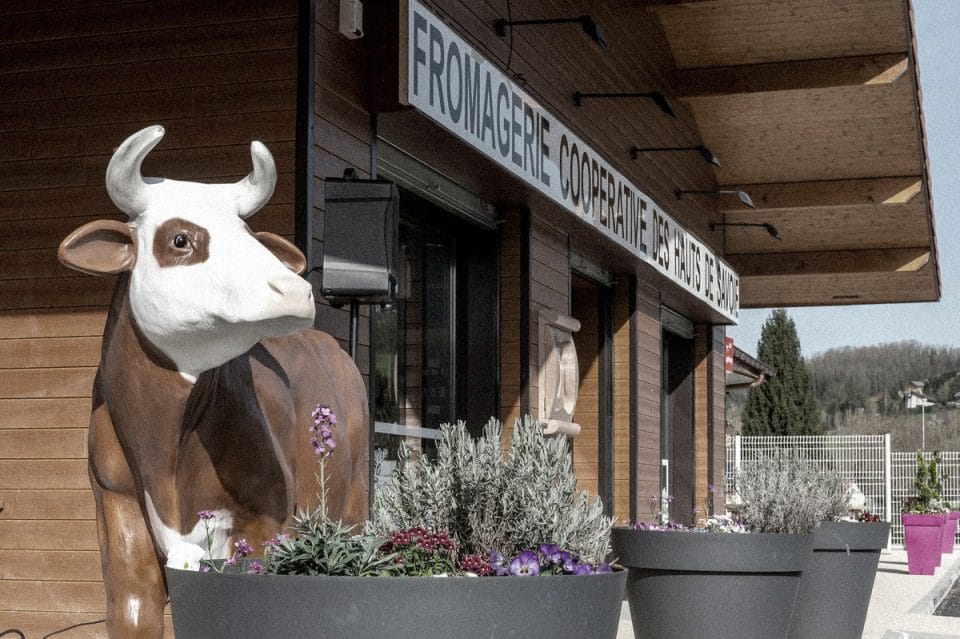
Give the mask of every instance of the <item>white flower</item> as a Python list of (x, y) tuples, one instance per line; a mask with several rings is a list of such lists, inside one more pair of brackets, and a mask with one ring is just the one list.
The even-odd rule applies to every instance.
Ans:
[(177, 541), (170, 549), (167, 556), (166, 566), (177, 569), (199, 571), (200, 567), (200, 560), (205, 556), (205, 550), (196, 544), (184, 541)]

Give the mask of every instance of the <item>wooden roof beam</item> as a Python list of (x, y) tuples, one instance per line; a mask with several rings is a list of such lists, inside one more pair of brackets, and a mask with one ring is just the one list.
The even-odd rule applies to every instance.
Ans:
[(741, 277), (768, 276), (825, 275), (844, 273), (915, 272), (925, 267), (930, 261), (930, 247), (912, 247), (910, 248), (851, 250), (834, 251), (727, 255), (727, 258)]
[[(795, 209), (815, 207), (835, 207), (893, 205), (906, 204), (922, 193), (922, 176), (902, 176), (861, 179), (736, 185), (724, 185), (720, 188), (742, 190), (750, 195), (756, 210)], [(725, 206), (725, 210), (736, 211), (749, 209), (738, 206)], [(737, 204), (726, 200), (722, 204)]]
[(745, 65), (678, 70), (678, 97), (685, 98), (777, 91), (803, 90), (847, 86), (892, 84), (907, 71), (909, 64), (908, 53), (904, 53)]

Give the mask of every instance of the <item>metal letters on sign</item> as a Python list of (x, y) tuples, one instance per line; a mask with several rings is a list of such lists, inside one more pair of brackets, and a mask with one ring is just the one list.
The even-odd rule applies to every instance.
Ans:
[(585, 223), (622, 246), (733, 322), (739, 318), (739, 277), (732, 267), (686, 230), (596, 152), (416, 0), (409, 0), (405, 26), (401, 24), (401, 60), (407, 67), (401, 70), (401, 100), (417, 109), (527, 183), (567, 209)]

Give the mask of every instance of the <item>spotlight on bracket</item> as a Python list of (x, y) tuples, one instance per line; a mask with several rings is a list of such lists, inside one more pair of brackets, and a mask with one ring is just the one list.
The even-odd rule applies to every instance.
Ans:
[(508, 21), (503, 19), (499, 19), (494, 22), (495, 31), (500, 38), (505, 36), (507, 27), (530, 25), (579, 23), (586, 34), (599, 45), (602, 50), (607, 48), (604, 31), (590, 15), (582, 15), (577, 17), (548, 19), (541, 19)]
[(718, 167), (720, 166), (720, 161), (705, 145), (697, 145), (695, 146), (661, 147), (631, 147), (630, 154), (632, 159), (637, 160), (640, 153), (655, 152), (665, 152), (694, 151), (698, 152), (705, 161)]
[(661, 111), (674, 118), (678, 117), (676, 112), (670, 102), (663, 93), (657, 91), (643, 92), (613, 93), (585, 93), (577, 91), (573, 96), (574, 104), (579, 107), (582, 106), (582, 102), (587, 99), (635, 98), (646, 98), (652, 100), (658, 107)]
[(749, 195), (745, 192), (741, 190), (727, 190), (723, 189), (717, 190), (681, 190), (677, 189), (675, 193), (677, 200), (682, 199), (682, 196), (688, 194), (708, 194), (712, 195), (717, 194), (735, 194), (743, 204), (751, 208), (756, 208)]
[(772, 224), (766, 223), (745, 223), (723, 222), (709, 222), (709, 230), (714, 231), (717, 227), (726, 226), (749, 227), (762, 227), (771, 237), (782, 241), (782, 238), (778, 230)]

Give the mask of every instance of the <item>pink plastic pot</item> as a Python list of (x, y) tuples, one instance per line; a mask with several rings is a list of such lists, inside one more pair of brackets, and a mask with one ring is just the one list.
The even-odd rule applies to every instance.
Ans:
[(942, 514), (918, 514), (902, 513), (901, 518), (904, 529), (905, 544), (908, 557), (908, 574), (933, 575), (940, 563), (942, 530), (944, 521), (946, 517)]
[(958, 524), (958, 518), (960, 518), (960, 511), (951, 511), (945, 524), (942, 531), (941, 542), (941, 554), (951, 554), (954, 549), (954, 545)]

